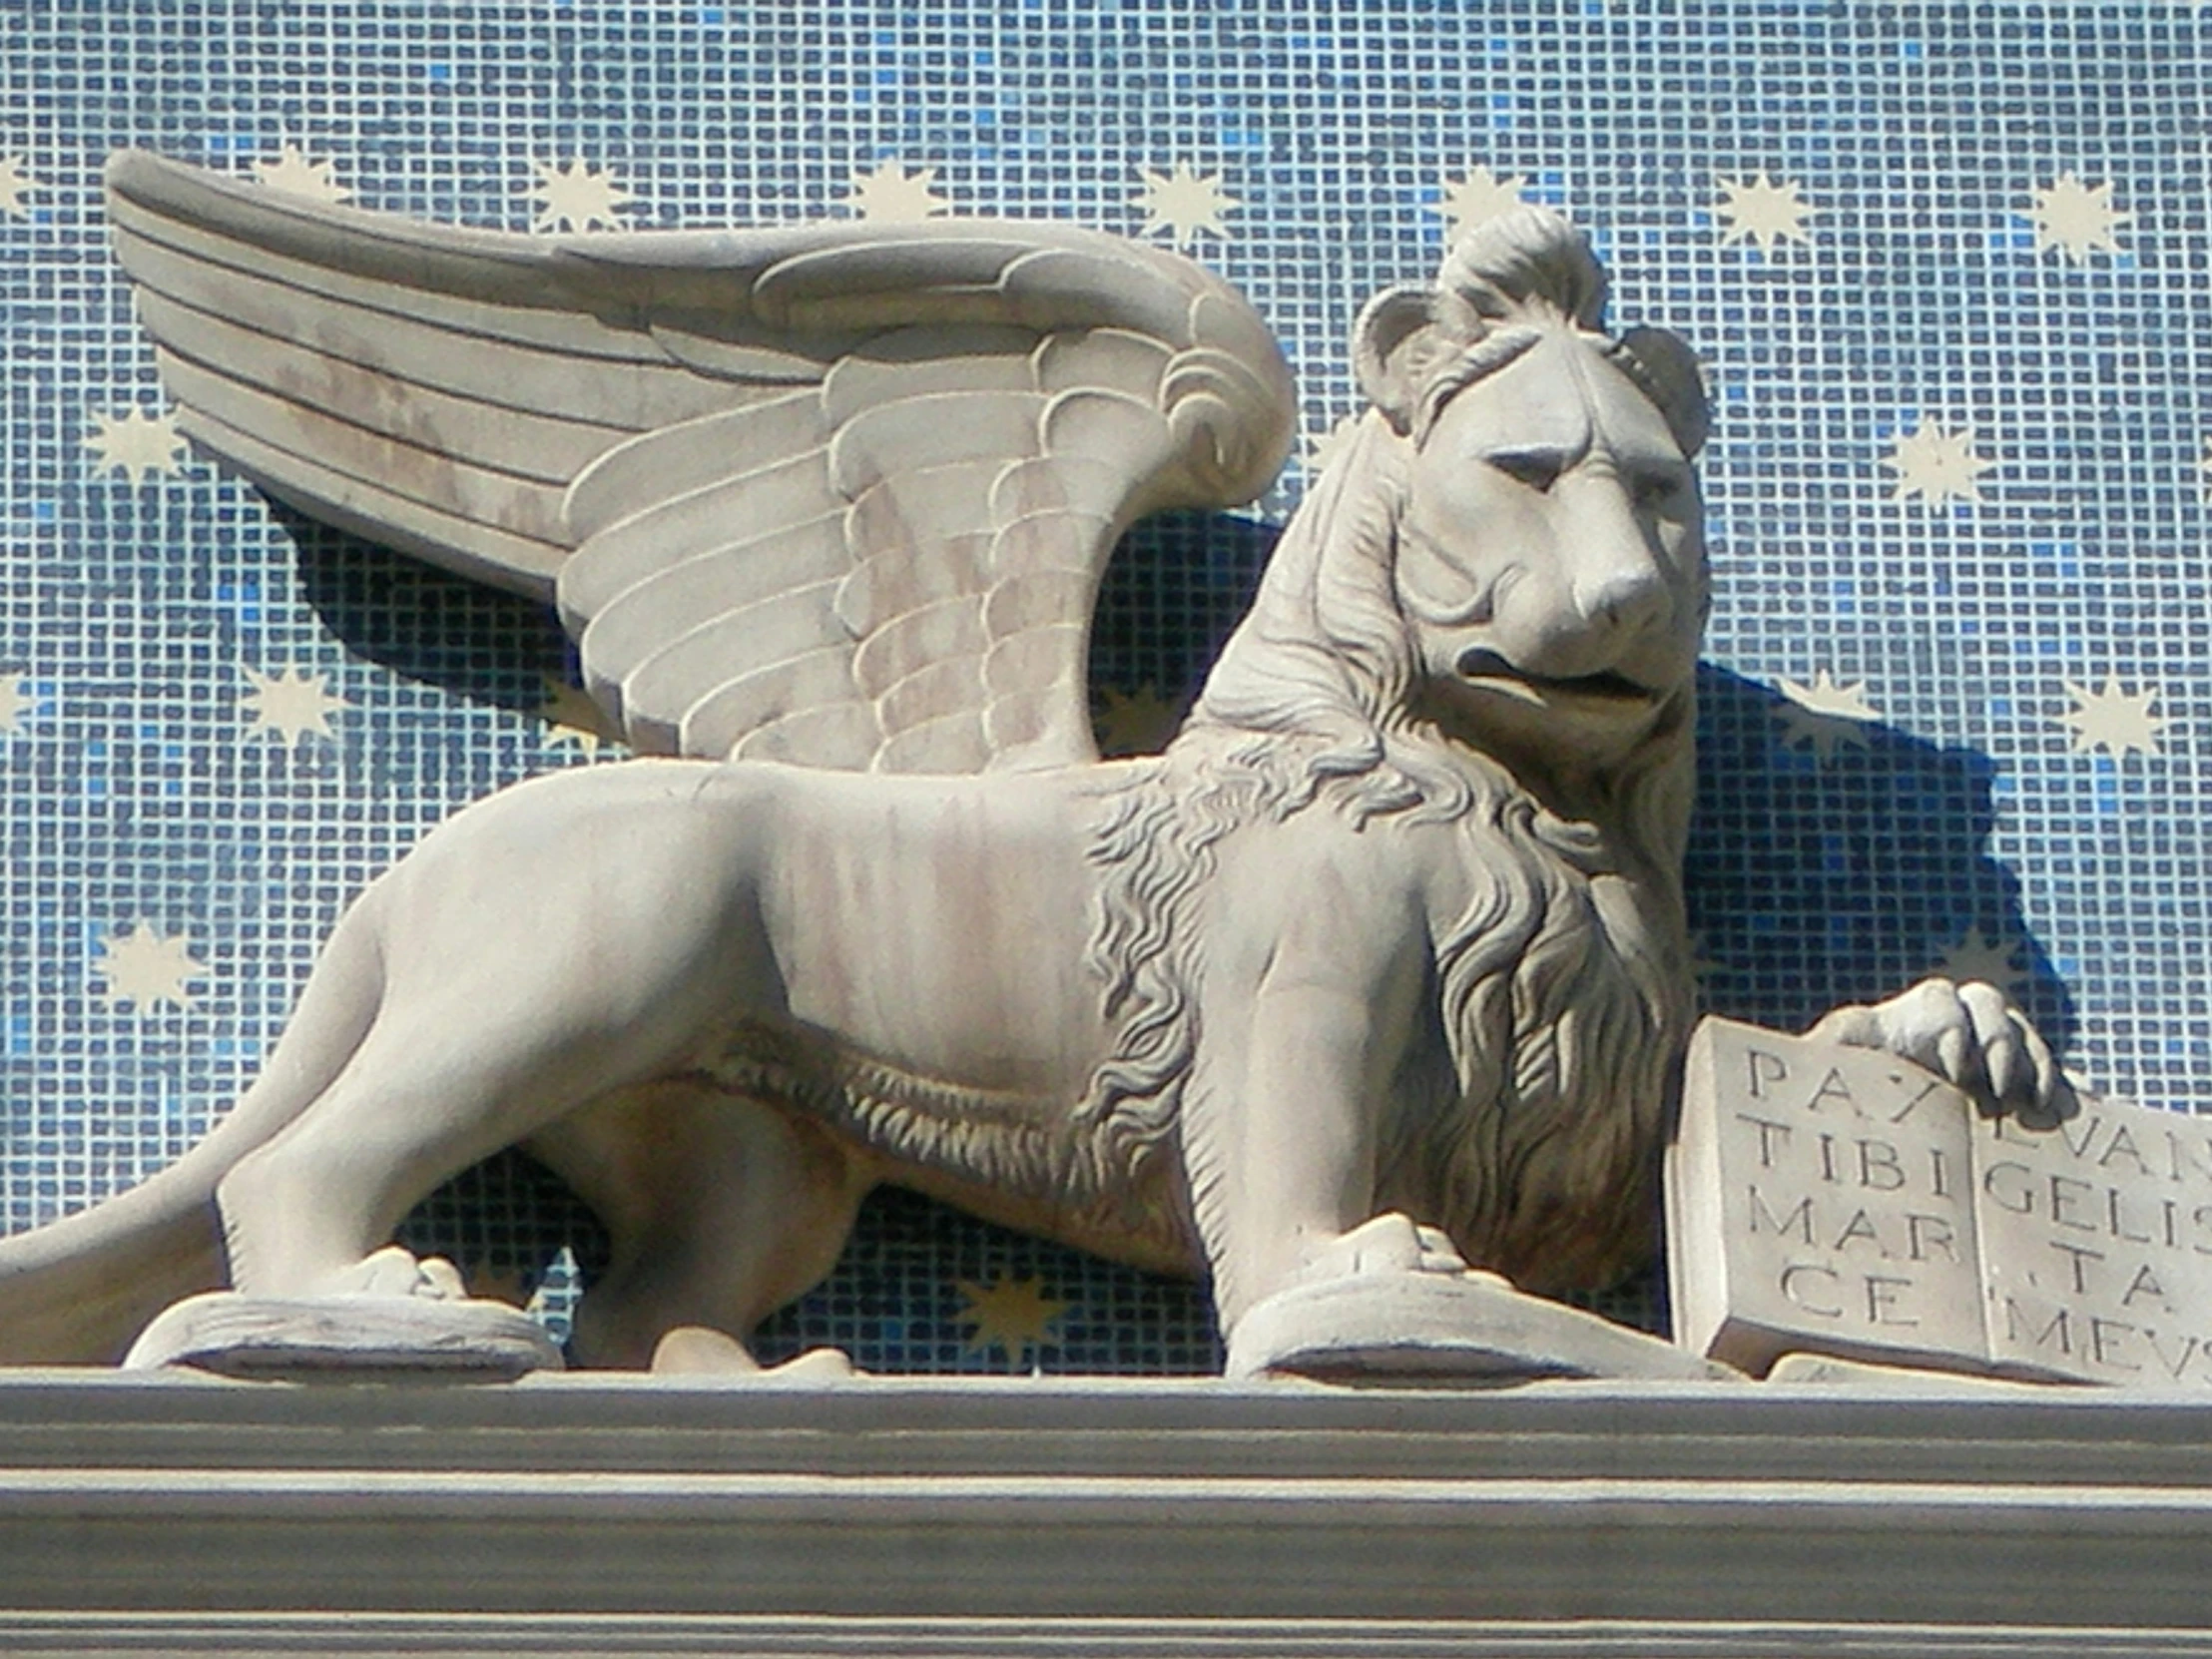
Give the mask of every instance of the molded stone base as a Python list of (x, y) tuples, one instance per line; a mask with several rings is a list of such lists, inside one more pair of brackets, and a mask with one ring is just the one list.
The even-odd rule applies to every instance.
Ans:
[(292, 1299), (256, 1298), (220, 1291), (188, 1299), (169, 1308), (145, 1330), (124, 1360), (126, 1370), (189, 1367), (236, 1379), (301, 1382), (439, 1381), (505, 1382), (536, 1371), (562, 1369), (563, 1355), (540, 1325), (513, 1307), (484, 1299), (449, 1302), (363, 1295)]
[(1520, 1292), (1492, 1276), (1394, 1273), (1354, 1276), (1294, 1287), (1260, 1302), (1238, 1325), (1229, 1342), (1226, 1370), (1232, 1378), (1286, 1375), (1355, 1385), (1485, 1386), (1550, 1378), (1743, 1381), (1742, 1373), (1584, 1311)]

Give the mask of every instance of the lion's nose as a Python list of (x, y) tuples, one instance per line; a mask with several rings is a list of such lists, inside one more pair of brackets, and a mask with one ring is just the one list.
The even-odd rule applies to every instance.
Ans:
[(1675, 598), (1666, 573), (1619, 485), (1610, 481), (1589, 492), (1590, 522), (1573, 568), (1572, 595), (1578, 614), (1604, 634), (1637, 636), (1662, 629), (1672, 621)]
[(1620, 562), (1576, 584), (1576, 606), (1585, 618), (1612, 633), (1638, 635), (1662, 629), (1671, 619), (1674, 602), (1672, 592), (1655, 562), (1647, 553), (1636, 563)]

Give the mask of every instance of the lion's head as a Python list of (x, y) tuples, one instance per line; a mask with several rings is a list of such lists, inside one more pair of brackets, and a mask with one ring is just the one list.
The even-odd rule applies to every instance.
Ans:
[(1235, 828), (1331, 800), (1363, 821), (1450, 822), (1465, 835), (1475, 900), (1438, 947), (1442, 1064), (1383, 1107), (1382, 1198), (1446, 1227), (1471, 1256), (1538, 1288), (1599, 1281), (1630, 1265), (1647, 1240), (1645, 1185), (1668, 1073), (1690, 1009), (1679, 872), (1691, 795), (1694, 674), (1708, 598), (1699, 495), (1689, 461), (1705, 435), (1706, 401), (1688, 348), (1659, 330), (1602, 331), (1603, 276), (1580, 235), (1555, 215), (1529, 207), (1489, 223), (1453, 250), (1435, 285), (1392, 289), (1369, 304), (1358, 324), (1355, 360), (1374, 409), (1287, 530), (1256, 599), (1164, 762), (1122, 792), (1092, 850), (1112, 870), (1093, 956), (1124, 1016), (1121, 1052), (1098, 1074), (1088, 1106), (1106, 1141), (1137, 1154), (1166, 1140), (1195, 1044), (1193, 962), (1213, 844)]
[[(1538, 798), (1570, 817), (1611, 819), (1623, 769), (1640, 777), (1686, 758), (1694, 673), (1709, 597), (1698, 489), (1689, 461), (1703, 441), (1708, 412), (1693, 356), (1675, 335), (1644, 327), (1613, 336), (1603, 331), (1604, 276), (1580, 234), (1556, 214), (1526, 206), (1481, 226), (1446, 257), (1436, 284), (1391, 288), (1368, 304), (1355, 330), (1355, 363), (1374, 408), (1288, 530), (1252, 607), (1207, 683), (1192, 725), (1329, 736), (1342, 748), (1332, 767), (1377, 774), (1383, 796), (1400, 777), (1423, 795), (1443, 786), (1420, 756), (1431, 739), (1504, 762)], [(1677, 863), (1687, 795), (1673, 804), (1663, 862)]]

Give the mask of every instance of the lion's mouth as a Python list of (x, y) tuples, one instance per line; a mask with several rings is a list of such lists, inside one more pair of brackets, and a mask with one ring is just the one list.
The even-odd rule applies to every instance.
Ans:
[(1520, 687), (1546, 697), (1557, 695), (1619, 703), (1649, 704), (1660, 694), (1612, 670), (1574, 678), (1542, 676), (1518, 667), (1498, 653), (1483, 647), (1464, 651), (1456, 661), (1457, 672), (1465, 681), (1493, 683), (1500, 689), (1515, 693)]

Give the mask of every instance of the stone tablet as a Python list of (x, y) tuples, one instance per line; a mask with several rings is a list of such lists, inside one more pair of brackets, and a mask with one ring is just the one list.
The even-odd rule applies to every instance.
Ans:
[(1680, 1343), (1759, 1374), (1785, 1353), (1806, 1352), (2017, 1377), (2137, 1384), (2212, 1386), (2212, 1124), (2086, 1097), (2076, 1115), (2048, 1126), (1988, 1113), (1947, 1083), (1897, 1056), (1707, 1019), (1692, 1041), (1681, 1118), (1667, 1162), (1670, 1276)]

